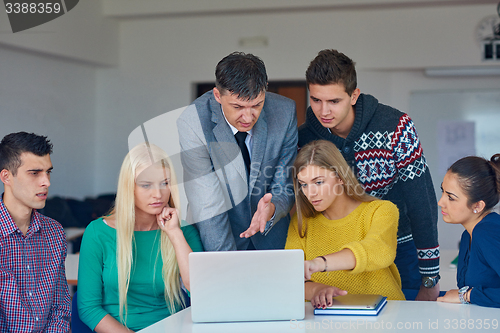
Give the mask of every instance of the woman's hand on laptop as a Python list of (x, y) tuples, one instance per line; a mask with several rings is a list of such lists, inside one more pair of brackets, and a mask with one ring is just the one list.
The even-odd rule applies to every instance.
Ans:
[(310, 280), (313, 273), (320, 272), (324, 271), (325, 267), (325, 262), (319, 257), (316, 258), (312, 260), (308, 260), (304, 261), (304, 272), (305, 280)]
[(312, 274), (318, 272), (325, 272), (343, 270), (351, 270), (355, 268), (356, 264), (356, 259), (352, 250), (346, 248), (337, 252), (323, 255), (324, 256), (319, 256), (311, 260), (306, 260), (304, 263), (305, 280), (309, 280)]

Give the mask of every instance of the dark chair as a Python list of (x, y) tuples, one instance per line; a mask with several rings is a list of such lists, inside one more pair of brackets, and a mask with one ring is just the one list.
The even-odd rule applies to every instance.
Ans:
[(77, 298), (77, 292), (75, 292), (75, 293), (72, 300), (72, 306), (71, 325), (72, 333), (92, 333), (93, 331), (86, 325), (81, 321), (78, 313)]

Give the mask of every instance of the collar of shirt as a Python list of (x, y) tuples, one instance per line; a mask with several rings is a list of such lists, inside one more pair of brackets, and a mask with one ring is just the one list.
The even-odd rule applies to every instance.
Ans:
[[(250, 158), (252, 157), (252, 153), (253, 135), (253, 128), (246, 132), (248, 134), (245, 140), (245, 143), (248, 149)], [(235, 127), (230, 124), (225, 116), (221, 106), (222, 113), (226, 122), (229, 126), (232, 131), (233, 135), (234, 136), (238, 131)]]
[[(0, 199), (0, 236), (3, 237), (13, 233), (20, 232), (20, 230), (16, 224), (13, 220), (5, 205), (3, 201), (3, 193)], [(32, 210), (32, 214), (30, 223), (26, 237), (29, 237), (40, 229), (40, 222), (37, 210)]]

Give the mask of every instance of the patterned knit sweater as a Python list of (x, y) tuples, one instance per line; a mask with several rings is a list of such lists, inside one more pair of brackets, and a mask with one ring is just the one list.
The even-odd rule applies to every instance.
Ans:
[(399, 274), (394, 262), (396, 251), (396, 242), (398, 211), (395, 205), (387, 201), (379, 200), (361, 203), (354, 211), (344, 218), (336, 220), (329, 220), (320, 213), (316, 217), (307, 219), (307, 235), (300, 239), (296, 214), (291, 220), (285, 249), (303, 249), (306, 260), (312, 260), (318, 256), (333, 253), (347, 248), (353, 252), (356, 259), (356, 265), (353, 270), (345, 271), (319, 272), (312, 275), (311, 281), (333, 286), (346, 290), (351, 294), (379, 294), (394, 300), (405, 300), (404, 296), (401, 290), (401, 282)]
[(421, 276), (433, 276), (439, 274), (439, 249), (437, 227), (437, 201), (431, 177), (414, 124), (408, 115), (388, 106), (381, 104), (372, 95), (360, 94), (355, 107), (355, 119), (352, 129), (345, 139), (333, 134), (318, 121), (311, 108), (307, 109), (306, 121), (299, 129), (299, 148), (311, 141), (322, 139), (331, 141), (337, 146), (362, 185), (369, 194), (392, 202), (397, 205), (400, 213), (398, 236), (398, 244), (413, 240), (417, 249)]

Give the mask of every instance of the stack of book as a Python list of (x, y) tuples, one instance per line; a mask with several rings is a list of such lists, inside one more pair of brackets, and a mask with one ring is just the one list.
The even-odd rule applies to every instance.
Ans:
[(349, 295), (334, 297), (332, 305), (324, 309), (320, 308), (314, 308), (314, 315), (350, 315), (375, 316), (379, 314), (387, 302), (387, 298), (380, 295), (365, 295), (363, 294), (353, 295), (347, 294)]

